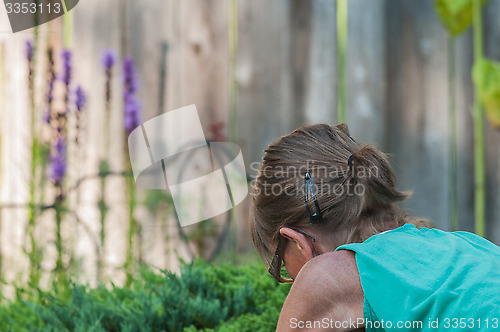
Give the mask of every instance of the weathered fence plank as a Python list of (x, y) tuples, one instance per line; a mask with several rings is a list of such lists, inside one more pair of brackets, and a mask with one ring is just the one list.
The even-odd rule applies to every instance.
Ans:
[(348, 124), (352, 134), (359, 138), (361, 142), (376, 143), (383, 150), (386, 146), (386, 136), (390, 134), (390, 129), (386, 130), (386, 93), (388, 89), (386, 74), (389, 64), (386, 63), (386, 55), (390, 52), (387, 47), (385, 24), (388, 9), (383, 1), (357, 1), (349, 1), (348, 14), (347, 67), (347, 90)]
[[(442, 228), (448, 228), (448, 206), (447, 202), (448, 192), (448, 180), (446, 176), (448, 167), (447, 144), (448, 140), (447, 109), (448, 111), (447, 96), (448, 89), (446, 72), (447, 60), (446, 33), (434, 13), (431, 1), (416, 2), (412, 1), (399, 1), (397, 4), (393, 2), (387, 5), (389, 23), (387, 41), (388, 62), (387, 69), (388, 79), (387, 94), (390, 110), (388, 116), (389, 125), (387, 129), (391, 131), (389, 152), (394, 153), (394, 161), (401, 188), (414, 188), (414, 194), (407, 206), (414, 214), (433, 219), (436, 225)], [(434, 205), (430, 202), (441, 202)]]
[[(500, 244), (500, 130), (494, 130), (489, 124), (485, 124), (485, 129), (487, 180), (486, 178), (487, 190), (487, 195), (486, 233), (488, 238), (493, 239)], [(497, 16), (500, 11), (500, 1), (490, 1), (483, 10), (484, 26), (484, 44), (485, 50), (484, 55), (489, 58), (496, 61), (500, 61), (500, 45), (499, 41), (500, 31), (500, 21)]]

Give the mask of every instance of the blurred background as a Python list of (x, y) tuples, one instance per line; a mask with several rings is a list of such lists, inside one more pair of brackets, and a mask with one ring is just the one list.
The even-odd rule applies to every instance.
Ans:
[[(31, 282), (47, 286), (53, 278), (70, 277), (81, 282), (126, 284), (141, 263), (177, 271), (180, 259), (187, 261), (199, 256), (209, 261), (243, 263), (257, 260), (247, 231), (249, 197), (232, 212), (195, 225), (180, 228), (169, 192), (137, 190), (131, 177), (126, 137), (135, 126), (165, 112), (196, 103), (206, 137), (212, 141), (233, 141), (241, 146), (250, 180), (255, 176), (265, 147), (274, 139), (306, 124), (347, 122), (352, 135), (361, 143), (373, 143), (390, 154), (402, 189), (414, 189), (413, 197), (403, 206), (412, 214), (429, 218), (441, 229), (474, 231), (500, 244), (500, 136), (499, 127), (500, 66), (500, 0), (484, 1), (480, 17), (472, 18), (472, 1), (398, 0), (208, 0), (83, 0), (68, 14), (39, 27), (12, 34), (4, 7), (0, 11), (0, 277), (6, 284)], [(474, 63), (477, 71), (475, 82), (471, 75)], [(8, 284), (1, 289), (8, 293)]]

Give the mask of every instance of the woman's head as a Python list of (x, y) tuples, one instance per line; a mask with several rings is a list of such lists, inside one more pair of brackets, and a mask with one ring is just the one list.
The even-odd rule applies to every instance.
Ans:
[[(306, 230), (318, 239), (317, 244), (331, 250), (344, 243), (361, 242), (373, 234), (402, 225), (404, 216), (395, 204), (409, 197), (410, 193), (396, 189), (396, 178), (385, 154), (370, 145), (361, 146), (351, 137), (346, 125), (331, 126), (323, 124), (302, 127), (272, 143), (265, 151), (262, 164), (254, 184), (250, 223), (251, 236), (254, 244), (261, 257), (269, 263), (278, 241), (281, 228), (288, 227)], [(309, 215), (316, 211), (315, 196), (320, 209), (321, 221), (314, 224)], [(311, 179), (306, 179), (306, 172)]]

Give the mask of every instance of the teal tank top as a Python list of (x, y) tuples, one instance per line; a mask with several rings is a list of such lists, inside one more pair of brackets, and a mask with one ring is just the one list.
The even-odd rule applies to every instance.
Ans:
[(500, 247), (474, 234), (466, 232), (447, 232), (436, 229), (423, 228), (419, 231), (414, 225), (406, 224), (399, 228), (373, 236), (362, 243), (353, 243), (340, 246), (336, 250), (350, 250), (355, 252), (356, 261), (365, 298), (363, 311), (366, 331), (489, 331), (500, 330)]

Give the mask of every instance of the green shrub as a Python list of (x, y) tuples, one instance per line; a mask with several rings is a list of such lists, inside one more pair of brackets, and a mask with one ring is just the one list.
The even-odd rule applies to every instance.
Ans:
[(17, 301), (4, 301), (0, 307), (0, 331), (7, 331), (135, 331), (179, 331), (192, 332), (201, 330), (226, 332), (233, 331), (274, 331), (280, 310), (290, 287), (286, 285), (278, 285), (267, 273), (261, 264), (238, 267), (227, 264), (217, 267), (209, 265), (201, 260), (183, 266), (180, 276), (167, 271), (156, 273), (150, 269), (143, 269), (131, 288), (113, 287), (109, 289), (105, 287), (91, 288), (70, 283), (63, 289), (56, 287), (49, 291), (34, 289), (18, 290), (19, 295)]

